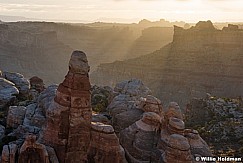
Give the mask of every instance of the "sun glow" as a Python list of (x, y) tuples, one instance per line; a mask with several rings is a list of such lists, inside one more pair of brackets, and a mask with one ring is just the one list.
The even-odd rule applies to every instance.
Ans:
[(243, 21), (243, 12), (242, 8), (243, 4), (243, 0), (80, 0), (72, 0), (68, 1), (60, 0), (59, 1), (55, 0), (50, 1), (44, 0), (38, 0), (34, 1), (28, 0), (12, 0), (8, 2), (3, 2), (0, 0), (0, 9), (1, 15), (13, 15), (45, 19), (81, 20), (94, 21), (109, 18), (114, 21), (119, 20), (130, 21), (139, 20), (145, 18), (152, 20), (158, 20), (162, 18), (169, 20), (177, 21), (181, 20), (191, 22), (196, 22), (200, 20), (206, 20), (210, 19), (214, 21)]

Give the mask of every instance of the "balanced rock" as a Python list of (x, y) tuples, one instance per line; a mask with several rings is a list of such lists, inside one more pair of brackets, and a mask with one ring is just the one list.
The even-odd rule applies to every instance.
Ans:
[(156, 113), (160, 115), (162, 115), (163, 110), (161, 101), (157, 98), (151, 95), (149, 95), (145, 97), (141, 97), (138, 104), (137, 103), (138, 107), (139, 108), (140, 108), (145, 112), (152, 112)]
[(209, 147), (205, 141), (201, 138), (198, 132), (199, 131), (193, 130), (186, 130), (185, 136), (188, 140), (190, 145), (190, 149), (193, 155), (208, 156), (212, 156), (212, 154)]
[(192, 163), (193, 161), (193, 160), (190, 149), (190, 145), (188, 141), (184, 136), (177, 134), (173, 134), (169, 137), (168, 142), (168, 144), (165, 151), (162, 155), (162, 159), (161, 162), (164, 163), (169, 163), (173, 162), (180, 163)]
[(137, 102), (138, 98), (134, 96), (132, 97), (128, 95), (123, 94), (119, 94), (113, 99), (111, 103), (107, 108), (107, 109), (110, 113), (112, 117), (112, 126), (114, 127), (115, 131), (115, 132), (119, 132), (132, 124), (141, 118), (143, 112), (141, 109), (137, 109), (135, 105)]
[(120, 144), (118, 138), (114, 132), (114, 130), (112, 126), (103, 124), (98, 122), (92, 122), (91, 127), (91, 143), (89, 147), (88, 157), (89, 161), (89, 162), (100, 163), (126, 163), (125, 154), (124, 150)]
[(167, 128), (169, 133), (172, 134), (178, 134), (182, 135), (184, 134), (185, 126), (184, 122), (180, 119), (173, 117), (172, 116), (169, 120), (168, 128)]
[(168, 107), (166, 112), (165, 113), (165, 118), (168, 124), (169, 119), (172, 117), (174, 117), (182, 120), (183, 119), (183, 115), (179, 105), (175, 102), (171, 102)]
[(144, 113), (142, 119), (139, 120), (120, 132), (120, 140), (121, 144), (124, 148), (129, 162), (137, 163), (142, 162), (158, 162), (160, 155), (156, 145), (158, 141), (158, 136), (159, 136), (156, 131), (157, 131), (159, 126), (160, 126), (161, 118), (158, 114), (151, 112), (146, 112), (148, 113)]
[[(141, 80), (136, 79), (132, 79), (127, 81), (121, 82), (119, 83), (115, 86), (114, 91), (117, 92), (117, 96), (115, 96), (110, 104), (107, 108), (107, 109), (110, 113), (112, 117), (112, 126), (114, 127), (115, 131), (115, 132), (119, 132), (124, 129), (128, 127), (140, 119), (141, 119), (142, 115), (144, 111), (143, 105), (138, 106), (141, 103), (140, 98), (142, 97), (146, 97), (151, 94), (151, 93), (150, 89), (145, 86)], [(155, 107), (155, 110), (159, 110), (156, 105), (152, 107)], [(148, 106), (145, 107), (147, 107), (147, 111), (152, 110), (153, 110), (153, 108), (149, 109), (148, 110)], [(157, 105), (158, 100), (156, 103), (155, 100), (151, 97)]]

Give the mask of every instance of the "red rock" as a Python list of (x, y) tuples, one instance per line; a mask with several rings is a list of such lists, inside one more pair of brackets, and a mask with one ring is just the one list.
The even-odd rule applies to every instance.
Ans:
[(24, 143), (20, 149), (19, 160), (18, 158), (18, 163), (25, 163), (29, 162), (40, 163), (49, 163), (49, 158), (48, 153), (46, 149), (45, 145), (37, 143), (36, 140), (36, 136), (34, 135), (30, 135), (28, 136), (27, 136)]
[(32, 88), (36, 89), (39, 93), (43, 91), (45, 89), (43, 80), (40, 78), (36, 76), (33, 77), (29, 79), (31, 87)]
[(55, 97), (53, 102), (47, 111), (47, 123), (44, 129), (43, 136), (43, 141), (48, 145), (53, 146), (56, 151), (58, 158), (60, 162), (87, 162), (87, 154), (90, 142), (90, 136), (91, 118), (92, 114), (91, 109), (91, 98), (90, 91), (91, 87), (88, 74), (89, 70), (88, 62), (86, 56), (83, 52), (78, 51), (74, 51), (71, 57), (69, 64), (69, 71), (64, 80), (59, 86)]

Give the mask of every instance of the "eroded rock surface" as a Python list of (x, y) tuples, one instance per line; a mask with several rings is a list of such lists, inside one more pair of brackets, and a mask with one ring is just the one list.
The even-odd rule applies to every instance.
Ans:
[(112, 126), (103, 124), (98, 122), (92, 122), (91, 127), (91, 143), (89, 147), (88, 158), (89, 162), (102, 163), (110, 162), (119, 163), (125, 163), (127, 162), (125, 158), (125, 152), (121, 145), (120, 145), (118, 137), (116, 135)]
[(15, 84), (5, 79), (0, 77), (0, 108), (2, 108), (15, 99), (16, 99), (16, 95), (18, 95), (19, 94), (19, 90), (15, 87)]
[(156, 97), (158, 97), (166, 103), (169, 103), (172, 99), (182, 105), (186, 104), (189, 100), (195, 97), (202, 98), (204, 97), (205, 93), (209, 92), (215, 95), (225, 97), (236, 97), (240, 95), (243, 96), (243, 88), (242, 84), (243, 76), (243, 68), (242, 64), (243, 58), (243, 30), (230, 25), (222, 30), (216, 29), (210, 21), (196, 23), (194, 27), (187, 29), (175, 26), (174, 31), (173, 42), (150, 54), (133, 59), (105, 64), (100, 65), (95, 72), (91, 73), (92, 82), (97, 85), (112, 84), (132, 78), (136, 78), (141, 79), (144, 83), (150, 87)]
[(7, 127), (16, 128), (18, 128), (18, 126), (23, 124), (24, 119), (26, 111), (26, 107), (20, 106), (10, 106), (9, 109), (7, 119)]
[(15, 85), (18, 89), (21, 94), (27, 96), (29, 92), (30, 88), (30, 83), (28, 79), (24, 78), (24, 76), (23, 75), (19, 73), (5, 72), (4, 71), (3, 76), (4, 78), (14, 83)]
[(62, 84), (49, 86), (44, 90), (38, 96), (31, 104), (25, 107), (21, 106), (10, 106), (7, 123), (14, 130), (6, 135), (4, 139), (14, 138), (4, 143), (2, 154), (2, 162), (7, 163), (17, 162), (22, 163), (26, 162), (63, 163), (87, 163), (106, 163), (110, 162), (119, 163), (124, 163), (128, 162), (135, 163), (154, 163), (163, 162), (167, 163), (174, 162), (194, 162), (194, 157), (199, 155), (202, 156), (212, 155), (208, 146), (200, 136), (196, 130), (185, 129), (184, 117), (178, 104), (174, 102), (169, 103), (167, 108), (163, 108), (161, 100), (151, 95), (150, 89), (144, 85), (141, 80), (134, 79), (118, 83), (113, 91), (111, 88), (93, 89), (94, 94), (100, 94), (105, 95), (101, 98), (110, 98), (111, 102), (105, 110), (107, 112), (92, 114), (91, 95), (91, 86), (89, 80), (89, 65), (85, 54), (80, 51), (74, 51), (69, 62), (69, 70)]
[(178, 104), (174, 102), (171, 102), (166, 109), (162, 109), (162, 105), (144, 105), (143, 102), (148, 101), (151, 97), (149, 96), (147, 101), (142, 97), (142, 102), (139, 109), (152, 111), (150, 112), (144, 112), (142, 118), (120, 132), (120, 141), (125, 150), (128, 161), (134, 163), (145, 162), (147, 163), (152, 162), (156, 163), (159, 162), (163, 163), (178, 162), (185, 162), (190, 163), (195, 162), (194, 157), (199, 156), (210, 156), (212, 155), (207, 144), (203, 139), (199, 136), (197, 131), (185, 129), (185, 124), (183, 120), (183, 116)]
[(87, 150), (89, 145), (90, 139), (91, 115), (91, 102), (90, 89), (91, 87), (88, 76), (89, 68), (88, 62), (86, 56), (83, 52), (79, 51), (74, 51), (71, 57), (69, 64), (69, 71), (64, 80), (58, 87), (56, 95), (53, 101), (47, 110), (46, 114), (47, 118), (47, 123), (43, 130), (43, 142), (48, 145), (53, 146), (57, 154), (58, 158), (60, 162), (73, 162), (77, 161), (84, 162), (87, 160)]

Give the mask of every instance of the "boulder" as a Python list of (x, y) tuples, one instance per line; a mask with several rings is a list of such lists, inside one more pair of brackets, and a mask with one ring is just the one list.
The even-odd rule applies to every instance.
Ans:
[(40, 93), (41, 92), (45, 89), (43, 80), (40, 78), (36, 76), (33, 77), (29, 79), (30, 83), (31, 89), (35, 89), (36, 90)]
[(166, 112), (165, 113), (165, 117), (166, 123), (168, 123), (170, 118), (173, 117), (183, 120), (183, 115), (179, 105), (175, 102), (170, 102), (169, 106), (168, 107)]
[(100, 122), (104, 124), (111, 124), (111, 120), (110, 122), (111, 117), (109, 115), (103, 114), (92, 114), (92, 122)]
[(142, 118), (131, 125), (120, 132), (120, 142), (121, 144), (124, 148), (129, 162), (137, 163), (142, 162), (158, 162), (158, 161), (160, 157), (160, 153), (156, 145), (157, 144), (159, 135), (157, 133), (158, 127), (160, 126), (161, 118), (158, 114), (151, 112), (148, 112), (144, 113)]
[(0, 108), (3, 108), (4, 107), (12, 101), (14, 101), (15, 98), (16, 100), (16, 95), (20, 94), (19, 93), (19, 91), (15, 86), (15, 84), (5, 79), (0, 77)]
[(188, 140), (190, 145), (190, 149), (193, 155), (196, 156), (194, 155), (207, 156), (212, 156), (212, 154), (209, 147), (206, 142), (202, 139), (198, 132), (199, 131), (193, 130), (187, 130), (185, 136)]
[(145, 97), (141, 97), (137, 105), (139, 106), (137, 107), (141, 109), (145, 112), (153, 112), (158, 114), (162, 116), (163, 109), (161, 101), (157, 98), (151, 95), (149, 95)]
[(48, 86), (43, 92), (41, 92), (37, 99), (38, 108), (40, 108), (44, 114), (45, 116), (46, 114), (46, 112), (50, 105), (53, 101), (54, 97), (55, 97), (58, 86), (56, 85), (52, 85)]
[(125, 81), (124, 81), (116, 84), (115, 89), (114, 87), (114, 91), (122, 94), (126, 94), (132, 96), (145, 96), (151, 94), (151, 90), (147, 87), (145, 86), (141, 80), (137, 79), (133, 79)]
[(40, 128), (42, 127), (45, 122), (46, 118), (45, 119), (44, 113), (43, 113), (41, 108), (37, 107), (37, 105), (35, 102), (34, 104), (28, 105), (26, 108), (26, 112), (24, 120), (23, 125), (28, 126), (34, 126)]
[(9, 133), (8, 136), (16, 137), (20, 142), (21, 145), (22, 143), (22, 139), (24, 139), (27, 135), (31, 134), (35, 135), (39, 135), (39, 133), (41, 129), (37, 127), (28, 125), (19, 125), (18, 128), (13, 130), (13, 132)]
[(180, 119), (173, 117), (172, 116), (169, 120), (169, 125), (168, 123), (167, 129), (170, 134), (179, 134), (184, 135), (185, 125), (184, 121)]
[(3, 74), (4, 78), (14, 83), (18, 89), (19, 91), (22, 95), (26, 95), (27, 96), (29, 92), (30, 88), (30, 83), (28, 79), (24, 78), (24, 76), (22, 74), (9, 72), (4, 72)]
[(7, 127), (16, 128), (18, 128), (18, 126), (23, 124), (24, 119), (26, 111), (26, 107), (22, 106), (10, 106), (8, 111), (7, 120)]

